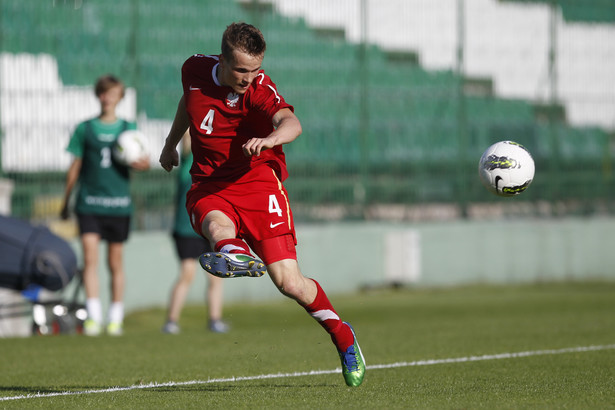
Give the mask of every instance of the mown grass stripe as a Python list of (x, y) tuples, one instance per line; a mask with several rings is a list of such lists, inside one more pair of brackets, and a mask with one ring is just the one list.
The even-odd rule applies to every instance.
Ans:
[[(268, 374), (252, 376), (244, 376), (180, 382), (151, 383), (120, 387), (113, 387), (101, 389), (95, 389), (80, 391), (70, 391), (50, 393), (42, 393), (14, 396), (0, 397), (0, 401), (79, 395), (103, 393), (109, 393), (143, 389), (153, 389), (163, 387), (168, 387), (194, 385), (218, 383), (229, 383), (245, 381), (310, 376), (340, 373), (340, 367), (333, 370), (314, 370), (305, 372), (283, 373)], [(511, 359), (545, 355), (553, 355), (608, 350), (615, 349), (615, 344), (597, 345), (530, 351), (452, 358), (423, 360), (410, 362), (402, 362), (387, 364), (368, 365), (366, 369), (370, 370), (433, 365), (461, 363), (492, 360)]]

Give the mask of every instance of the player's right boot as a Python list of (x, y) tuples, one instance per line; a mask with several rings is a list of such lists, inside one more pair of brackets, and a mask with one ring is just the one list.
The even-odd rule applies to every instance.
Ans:
[(110, 322), (107, 326), (106, 331), (108, 335), (113, 336), (119, 336), (123, 335), (123, 323), (121, 322)]
[(353, 334), (354, 340), (353, 345), (349, 346), (345, 352), (338, 350), (341, 361), (342, 371), (346, 384), (351, 387), (357, 387), (362, 384), (366, 370), (365, 361), (360, 348), (358, 344), (356, 336), (351, 325), (346, 322), (342, 322), (347, 325), (348, 325)]
[(236, 253), (214, 252), (209, 252), (199, 256), (199, 261), (204, 270), (213, 275), (224, 278), (241, 277), (249, 276), (250, 277), (259, 277), (265, 274), (266, 271), (265, 264), (260, 260), (245, 254)]

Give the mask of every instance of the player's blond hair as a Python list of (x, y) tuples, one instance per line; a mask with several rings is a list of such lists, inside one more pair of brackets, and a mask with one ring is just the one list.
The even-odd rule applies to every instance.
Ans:
[(242, 22), (238, 23), (233, 23), (228, 26), (222, 36), (221, 49), (223, 57), (228, 61), (233, 61), (233, 50), (239, 50), (252, 56), (263, 56), (266, 50), (266, 43), (263, 35), (259, 29), (252, 25)]

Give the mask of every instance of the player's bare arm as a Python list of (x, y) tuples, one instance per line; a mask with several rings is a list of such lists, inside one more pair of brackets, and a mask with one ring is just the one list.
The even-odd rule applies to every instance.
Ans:
[(292, 142), (301, 134), (302, 128), (299, 120), (293, 112), (289, 108), (284, 108), (277, 112), (274, 116), (272, 120), (275, 130), (265, 138), (253, 138), (249, 140), (243, 145), (243, 149), (246, 156), (260, 155), (261, 151)]
[(131, 168), (135, 169), (137, 171), (145, 171), (149, 169), (150, 167), (150, 160), (149, 156), (144, 156), (135, 161), (130, 164)]
[(64, 221), (69, 218), (69, 202), (71, 193), (74, 187), (77, 182), (80, 172), (82, 164), (82, 158), (75, 158), (71, 164), (68, 171), (66, 176), (66, 180), (64, 198), (63, 205), (61, 211), (61, 217)]
[(170, 130), (160, 155), (159, 161), (163, 169), (169, 172), (171, 171), (173, 167), (179, 165), (179, 155), (176, 148), (188, 128), (190, 124), (188, 115), (187, 115), (184, 97), (182, 96), (178, 104), (178, 107)]

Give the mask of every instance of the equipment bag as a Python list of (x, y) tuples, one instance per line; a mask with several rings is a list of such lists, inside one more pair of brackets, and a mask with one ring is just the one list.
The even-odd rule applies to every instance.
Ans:
[(77, 262), (75, 253), (67, 242), (51, 232), (45, 226), (33, 226), (27, 222), (14, 218), (0, 215), (0, 286), (21, 291), (31, 284), (39, 285), (50, 290), (59, 290), (63, 288), (70, 282), (77, 272)]

